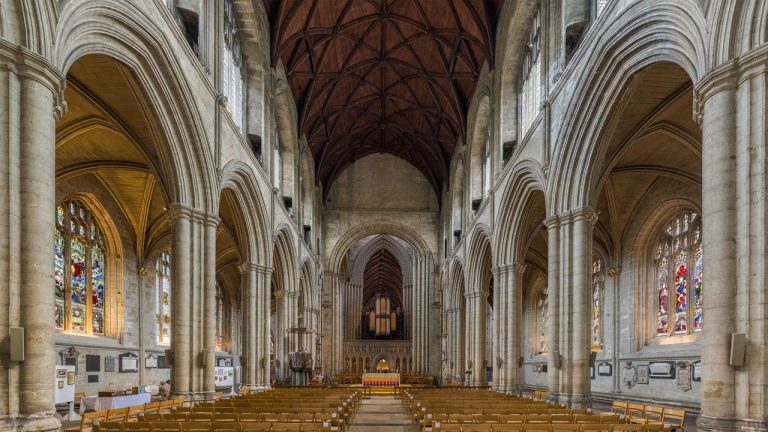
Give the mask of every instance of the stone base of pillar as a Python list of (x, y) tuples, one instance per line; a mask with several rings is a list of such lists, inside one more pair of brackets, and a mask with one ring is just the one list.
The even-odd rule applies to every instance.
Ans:
[(745, 430), (752, 431), (763, 431), (768, 430), (768, 422), (762, 421), (727, 419), (715, 418), (699, 415), (697, 419), (697, 429), (700, 431), (741, 431)]
[(591, 397), (588, 395), (579, 395), (575, 394), (573, 395), (559, 395), (559, 403), (564, 404), (566, 407), (574, 409), (586, 409), (591, 407)]
[(206, 401), (215, 399), (215, 392), (177, 392), (172, 394), (174, 398), (181, 399), (192, 402), (197, 401)]
[(13, 427), (4, 430), (29, 431), (58, 431), (61, 427), (61, 423), (59, 419), (55, 417), (55, 413), (51, 412), (26, 417), (22, 416), (17, 417), (15, 430)]

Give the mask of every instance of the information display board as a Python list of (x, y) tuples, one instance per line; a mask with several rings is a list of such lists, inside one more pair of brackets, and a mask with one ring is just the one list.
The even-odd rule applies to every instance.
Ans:
[(216, 387), (230, 387), (234, 386), (234, 367), (215, 367), (214, 379)]
[(75, 387), (75, 366), (61, 365), (55, 365), (54, 388), (54, 403), (57, 404), (69, 403), (74, 401)]

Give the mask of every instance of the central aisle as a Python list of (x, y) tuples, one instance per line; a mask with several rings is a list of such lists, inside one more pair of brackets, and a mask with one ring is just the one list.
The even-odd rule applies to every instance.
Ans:
[(410, 422), (409, 415), (402, 405), (401, 401), (391, 396), (371, 396), (371, 398), (363, 400), (350, 426), (350, 432), (362, 431), (407, 432), (418, 431), (418, 427)]

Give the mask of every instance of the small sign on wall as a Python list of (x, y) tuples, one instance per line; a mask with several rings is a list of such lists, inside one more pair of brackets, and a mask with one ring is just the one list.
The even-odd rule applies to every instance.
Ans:
[(146, 357), (145, 362), (145, 368), (157, 368), (158, 366), (158, 359), (152, 354), (150, 354)]
[(647, 365), (639, 365), (637, 368), (637, 383), (640, 384), (648, 384), (649, 382), (649, 366)]
[(657, 362), (649, 364), (650, 374), (650, 378), (656, 378), (673, 379), (675, 376), (675, 368), (673, 362)]
[(700, 360), (699, 362), (692, 363), (692, 380), (698, 382), (702, 381), (701, 380), (702, 372), (702, 368)]
[(104, 363), (104, 371), (107, 372), (114, 372), (115, 370), (115, 357), (111, 356), (105, 356)]
[(608, 362), (601, 362), (597, 367), (597, 374), (600, 376), (612, 376), (612, 364)]

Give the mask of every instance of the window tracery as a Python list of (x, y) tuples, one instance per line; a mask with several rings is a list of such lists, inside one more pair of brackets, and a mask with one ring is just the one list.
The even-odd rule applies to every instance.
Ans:
[(602, 315), (603, 300), (605, 279), (605, 275), (602, 258), (598, 257), (593, 260), (592, 284), (591, 299), (591, 343), (593, 347), (601, 347), (603, 342)]
[(87, 207), (77, 200), (71, 200), (59, 204), (56, 211), (56, 230), (54, 246), (54, 274), (55, 320), (56, 328), (75, 333), (98, 335), (105, 335), (105, 300), (106, 248), (100, 228), (92, 213)]
[(156, 262), (156, 272), (155, 287), (157, 294), (157, 339), (159, 344), (169, 345), (171, 341), (171, 275), (171, 255), (169, 250), (165, 250), (160, 255)]
[(664, 228), (655, 247), (654, 262), (654, 277), (655, 334), (656, 338), (700, 332), (702, 327), (703, 285), (703, 252), (701, 240), (701, 220), (696, 212), (682, 212), (673, 218)]
[(237, 29), (237, 22), (234, 7), (231, 0), (225, 0), (224, 7), (223, 40), (224, 43), (222, 51), (222, 91), (227, 100), (226, 106), (238, 128), (242, 131), (243, 129), (244, 112), (243, 108), (244, 98), (244, 88), (243, 57), (240, 35)]
[(522, 74), (522, 83), (520, 93), (521, 119), (520, 124), (521, 136), (523, 136), (528, 132), (539, 112), (541, 103), (540, 77), (541, 73), (540, 66), (540, 12), (537, 12), (532, 24), (532, 28), (527, 45), (527, 51), (523, 61)]

